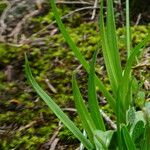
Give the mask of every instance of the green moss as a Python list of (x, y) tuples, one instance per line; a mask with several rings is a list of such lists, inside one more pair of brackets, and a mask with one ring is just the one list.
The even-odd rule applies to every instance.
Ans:
[(7, 3), (6, 2), (2, 0), (0, 3), (0, 15), (1, 15), (7, 6)]

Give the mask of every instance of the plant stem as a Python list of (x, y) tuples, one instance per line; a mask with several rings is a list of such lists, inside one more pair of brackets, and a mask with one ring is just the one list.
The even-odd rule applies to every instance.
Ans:
[(131, 45), (130, 41), (131, 43), (131, 38), (130, 35), (131, 37), (130, 32), (130, 19), (129, 14), (130, 16), (129, 11), (129, 0), (126, 0), (126, 42), (127, 54), (127, 58), (129, 58), (130, 54)]

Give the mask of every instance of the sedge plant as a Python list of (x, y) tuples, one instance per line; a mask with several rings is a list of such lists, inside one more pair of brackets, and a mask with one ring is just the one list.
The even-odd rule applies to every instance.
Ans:
[[(131, 48), (130, 32), (129, 17), (129, 4), (128, 0), (126, 2), (126, 34), (127, 56), (126, 63), (124, 69), (121, 65), (121, 63), (116, 32), (115, 19), (114, 15), (113, 0), (107, 0), (106, 14), (106, 18), (104, 22), (104, 7), (103, 0), (100, 1), (100, 15), (99, 24), (102, 50), (106, 67), (107, 73), (109, 78), (111, 89), (111, 93), (107, 90), (101, 79), (96, 76), (95, 71), (95, 67), (98, 50), (96, 50), (90, 63), (86, 61), (84, 57), (67, 32), (63, 23), (62, 22), (55, 3), (55, 0), (50, 0), (51, 6), (57, 23), (59, 28), (70, 48), (74, 53), (75, 57), (79, 60), (82, 65), (87, 72), (88, 76), (88, 105), (85, 104), (76, 80), (76, 73), (74, 72), (72, 76), (72, 86), (75, 105), (78, 114), (81, 120), (82, 126), (84, 133), (77, 128), (77, 127), (46, 92), (39, 86), (32, 74), (26, 54), (25, 57), (25, 72), (28, 80), (31, 85), (37, 93), (45, 102), (48, 106), (60, 120), (74, 135), (81, 143), (83, 145), (79, 148), (83, 149), (83, 147), (88, 150), (106, 150), (110, 149), (123, 150), (134, 150), (138, 149), (143, 150), (150, 150), (150, 139), (149, 135), (150, 131), (150, 103), (146, 102), (143, 104), (143, 108), (139, 111), (136, 110), (133, 104), (133, 92), (134, 78), (132, 74), (132, 66), (137, 56), (145, 45), (149, 42), (150, 38), (150, 34), (148, 33), (147, 37), (140, 43), (133, 48)], [(100, 107), (97, 99), (96, 86), (100, 90), (114, 112), (116, 116), (117, 129), (113, 130), (107, 130), (105, 123), (102, 116), (100, 112)]]

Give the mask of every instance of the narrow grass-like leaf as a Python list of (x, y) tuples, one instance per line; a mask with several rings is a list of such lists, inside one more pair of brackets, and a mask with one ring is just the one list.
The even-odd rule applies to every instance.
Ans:
[[(79, 150), (84, 150), (85, 147), (84, 146), (82, 143), (80, 143)], [(87, 136), (87, 134), (85, 130), (83, 130), (83, 134), (86, 138)]]
[(143, 145), (143, 149), (145, 150), (149, 150), (150, 149), (149, 145), (150, 147), (150, 102), (146, 102), (145, 105), (145, 109), (144, 107), (145, 111), (144, 109), (144, 115), (146, 123), (145, 127), (146, 129), (145, 130), (144, 137), (145, 137)]
[(109, 48), (109, 52), (111, 55), (109, 56), (113, 57), (110, 59), (114, 60), (110, 63), (113, 63), (114, 71), (115, 69), (115, 74), (117, 78), (117, 84), (118, 86), (121, 80), (122, 75), (122, 71), (120, 57), (118, 46), (117, 39), (116, 31), (115, 20), (114, 14), (113, 1), (111, 0), (107, 0), (107, 14), (106, 31), (107, 37), (109, 41), (108, 42), (109, 46), (110, 50)]
[[(130, 80), (128, 86), (127, 94), (126, 95), (126, 99), (123, 104), (124, 104), (124, 108), (122, 109), (125, 109), (125, 113), (129, 108), (129, 106), (133, 104), (133, 99), (132, 95), (133, 97), (132, 88), (132, 82), (131, 77), (130, 75), (129, 80)], [(122, 97), (122, 103), (124, 99)]]
[(122, 119), (122, 116), (124, 117), (124, 115), (125, 114), (121, 115), (122, 111), (120, 106), (121, 100), (119, 96), (120, 90), (120, 88), (118, 88), (118, 91), (116, 101), (116, 110), (117, 124), (117, 136), (118, 140), (117, 138), (118, 144), (118, 149), (120, 150), (124, 149), (122, 147), (123, 142), (122, 141), (121, 131), (120, 127), (121, 123), (124, 118)]
[(124, 72), (124, 77), (123, 81), (127, 81), (128, 77), (129, 78), (132, 65), (135, 59), (135, 58), (141, 50), (141, 48), (145, 46), (146, 45), (149, 40), (150, 42), (150, 32), (145, 39), (141, 42), (134, 48), (131, 50), (131, 54), (128, 60), (127, 61)]
[(131, 40), (130, 27), (130, 20), (129, 7), (129, 0), (126, 0), (126, 41), (127, 55), (128, 59), (129, 58), (131, 50)]
[(64, 25), (61, 20), (58, 12), (57, 9), (55, 2), (55, 0), (50, 0), (51, 4), (52, 10), (54, 13), (55, 18), (60, 30), (62, 33), (66, 41), (74, 53), (76, 57), (80, 60), (81, 64), (89, 71), (89, 66), (82, 54), (80, 52), (76, 45), (68, 34), (66, 30)]
[(99, 51), (95, 51), (95, 53), (94, 53), (92, 61), (90, 65), (90, 71), (88, 81), (88, 102), (91, 115), (92, 118), (95, 124), (97, 130), (100, 130), (105, 131), (105, 127), (103, 119), (100, 113), (99, 112), (99, 106), (97, 98), (96, 90), (95, 81), (95, 65), (98, 52)]
[(129, 133), (129, 131), (128, 131), (126, 126), (122, 126), (122, 130), (121, 128), (122, 132), (126, 146), (128, 150), (136, 150), (136, 147)]
[(111, 86), (111, 88), (115, 97), (117, 94), (118, 83), (118, 79), (116, 75), (115, 64), (114, 65), (113, 55), (112, 51), (113, 51), (111, 46), (113, 46), (109, 44), (109, 40), (107, 34), (107, 30), (106, 30), (104, 22), (103, 9), (104, 5), (103, 7), (103, 0), (101, 1), (100, 16), (100, 33), (102, 40), (102, 49), (103, 51), (104, 59), (106, 66), (107, 71)]
[(87, 109), (85, 105), (79, 89), (77, 83), (75, 76), (75, 74), (73, 74), (72, 81), (73, 97), (74, 95), (75, 104), (77, 111), (82, 122), (84, 128), (87, 133), (90, 140), (91, 141), (93, 141), (93, 135), (94, 131), (96, 128), (96, 127)]
[(132, 67), (132, 65), (136, 57), (140, 51), (142, 47), (146, 45), (149, 40), (150, 42), (150, 32), (147, 37), (140, 43), (134, 48), (131, 51), (130, 57), (129, 57), (125, 66), (124, 74), (123, 77), (120, 88), (121, 88), (120, 93), (123, 100), (122, 99), (123, 104), (122, 104), (126, 112), (126, 108), (127, 110), (129, 106), (128, 106), (130, 102), (126, 102), (124, 101), (129, 99), (126, 99), (127, 94), (128, 94), (130, 79), (130, 74)]
[[(89, 65), (79, 50), (76, 45), (68, 34), (65, 28), (65, 27), (62, 22), (58, 12), (57, 9), (55, 2), (55, 0), (50, 0), (51, 5), (53, 13), (54, 13), (55, 18), (60, 30), (69, 46), (70, 46), (71, 49), (74, 53), (77, 58), (83, 66), (88, 73), (89, 73), (90, 66)], [(106, 98), (109, 104), (110, 104), (114, 111), (115, 111), (115, 101), (111, 94), (109, 93), (100, 79), (96, 76), (96, 85), (97, 85), (99, 89), (103, 94)]]
[(38, 94), (45, 102), (48, 106), (55, 114), (66, 127), (79, 139), (88, 150), (90, 150), (94, 148), (93, 144), (87, 139), (84, 136), (81, 132), (75, 125), (68, 117), (60, 108), (47, 94), (47, 93), (43, 91), (43, 90), (38, 84), (35, 80), (33, 76), (32, 77), (31, 69), (30, 69), (28, 61), (27, 56), (25, 56), (25, 72), (28, 80), (34, 89)]

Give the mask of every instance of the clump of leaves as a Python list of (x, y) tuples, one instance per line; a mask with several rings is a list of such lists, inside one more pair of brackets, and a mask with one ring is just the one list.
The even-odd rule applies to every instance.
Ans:
[[(131, 48), (130, 32), (129, 15), (129, 4), (128, 0), (126, 2), (126, 38), (127, 56), (126, 63), (124, 69), (121, 65), (120, 56), (118, 46), (118, 42), (116, 34), (116, 30), (114, 17), (113, 2), (112, 0), (107, 0), (107, 8), (106, 23), (104, 22), (103, 9), (104, 8), (103, 1), (101, 1), (100, 22), (100, 26), (101, 42), (104, 59), (110, 83), (112, 93), (108, 92), (102, 81), (96, 76), (95, 71), (95, 67), (96, 59), (98, 51), (96, 50), (90, 63), (87, 62), (71, 38), (68, 34), (61, 20), (54, 0), (51, 0), (51, 7), (59, 27), (66, 41), (82, 65), (88, 73), (88, 106), (85, 105), (84, 101), (79, 89), (76, 79), (75, 73), (73, 74), (72, 81), (72, 86), (75, 103), (76, 108), (82, 123), (83, 128), (85, 132), (83, 134), (78, 128), (68, 117), (52, 99), (47, 94), (37, 83), (32, 75), (29, 65), (28, 60), (26, 55), (25, 58), (25, 69), (28, 80), (35, 90), (44, 101), (60, 120), (77, 138), (81, 142), (85, 148), (89, 150), (94, 149), (98, 150), (103, 149), (117, 149), (122, 150), (126, 149), (130, 150), (134, 150), (138, 148), (148, 150), (150, 143), (149, 139), (150, 121), (149, 103), (144, 103), (142, 110), (136, 111), (133, 105), (133, 94), (132, 88), (133, 84), (132, 65), (142, 48), (146, 45), (150, 38), (150, 34), (141, 42), (133, 48)], [(97, 85), (99, 89), (106, 98), (110, 106), (116, 115), (117, 129), (115, 130), (107, 130), (104, 122), (102, 116), (99, 111), (100, 108), (98, 104), (96, 90)], [(141, 143), (140, 145), (136, 143), (137, 139)], [(114, 142), (114, 138), (115, 140), (115, 145)]]

